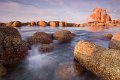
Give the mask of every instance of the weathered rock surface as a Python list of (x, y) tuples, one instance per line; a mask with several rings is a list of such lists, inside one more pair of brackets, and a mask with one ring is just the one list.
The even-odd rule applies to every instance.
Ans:
[(58, 30), (60, 31), (56, 31), (53, 35), (53, 38), (57, 40), (61, 43), (70, 41), (73, 37), (73, 35), (70, 31), (66, 30)]
[(15, 63), (19, 61), (23, 58), (24, 58), (27, 53), (27, 47), (25, 42), (21, 40), (21, 38), (20, 34), (17, 29), (9, 27), (0, 27), (0, 63), (4, 64), (8, 64)]
[(39, 21), (37, 22), (38, 26), (44, 27), (47, 26), (47, 22), (43, 21)]
[(111, 18), (108, 14), (106, 10), (107, 9), (99, 8), (95, 8), (95, 10), (94, 8), (92, 12), (87, 19), (87, 22), (104, 22), (104, 23), (112, 21), (111, 20)]
[(75, 46), (74, 53), (74, 58), (78, 61), (79, 61), (80, 64), (88, 70), (92, 72), (102, 79), (105, 80), (120, 80), (120, 52), (119, 50), (109, 49), (104, 48), (96, 45), (87, 41), (81, 41)]
[(110, 42), (109, 43), (109, 48), (113, 49), (117, 49), (120, 50), (120, 32), (116, 32), (113, 36)]
[(28, 39), (28, 43), (32, 45), (33, 44), (41, 43), (44, 44), (49, 44), (53, 41), (52, 40), (47, 33), (43, 32), (37, 32), (33, 34), (33, 36)]

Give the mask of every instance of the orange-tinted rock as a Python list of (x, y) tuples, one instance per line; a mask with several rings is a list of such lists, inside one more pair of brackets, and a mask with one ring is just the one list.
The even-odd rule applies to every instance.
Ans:
[(38, 32), (34, 33), (34, 35), (28, 39), (28, 43), (32, 45), (33, 44), (41, 43), (44, 44), (49, 44), (53, 41), (52, 40), (47, 33), (43, 32)]
[(59, 21), (50, 21), (49, 23), (50, 27), (58, 27), (59, 25)]
[(111, 20), (111, 18), (108, 14), (106, 10), (107, 9), (99, 8), (95, 8), (95, 10), (94, 8), (92, 12), (87, 19), (87, 22), (104, 22), (104, 23), (112, 21)]
[(62, 21), (59, 22), (59, 27), (67, 27), (67, 23)]
[(113, 49), (117, 49), (120, 50), (120, 32), (116, 32), (113, 36), (110, 42), (109, 43), (109, 48)]
[(101, 78), (103, 79), (101, 80), (120, 80), (120, 50), (108, 49), (104, 48), (100, 46), (98, 46), (90, 42), (86, 41), (81, 41), (75, 46), (74, 53), (74, 57), (82, 66), (96, 75)]
[(103, 36), (108, 39), (110, 39), (114, 36), (113, 35), (108, 33), (109, 34), (104, 34)]
[(44, 27), (47, 26), (47, 22), (43, 21), (39, 21), (37, 22), (38, 26)]
[(73, 37), (73, 35), (70, 31), (66, 30), (58, 30), (60, 31), (56, 31), (53, 35), (53, 38), (57, 40), (61, 43), (65, 42), (69, 42)]
[(14, 21), (12, 25), (12, 27), (21, 27), (22, 25), (23, 24), (19, 21)]

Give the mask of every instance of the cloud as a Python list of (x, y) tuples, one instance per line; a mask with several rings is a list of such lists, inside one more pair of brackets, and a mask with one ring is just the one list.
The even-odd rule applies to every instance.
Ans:
[(111, 15), (113, 19), (115, 19), (120, 18), (120, 8), (119, 10), (120, 4), (119, 6), (120, 0), (88, 0), (0, 0), (0, 17), (1, 17), (0, 21), (6, 21), (15, 20), (26, 21), (43, 20), (49, 21), (50, 20), (61, 20), (69, 22), (73, 22), (80, 23), (85, 22), (85, 21), (87, 17), (91, 12), (93, 8), (98, 7), (102, 7), (107, 9), (109, 14)]

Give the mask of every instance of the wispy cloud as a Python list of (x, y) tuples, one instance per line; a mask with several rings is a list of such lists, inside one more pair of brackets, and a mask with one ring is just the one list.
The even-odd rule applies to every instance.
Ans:
[(78, 23), (85, 22), (86, 19), (88, 15), (89, 15), (93, 8), (98, 7), (102, 7), (107, 9), (109, 13), (112, 17), (114, 19), (120, 18), (120, 4), (120, 0), (88, 0), (0, 0), (0, 21), (5, 21), (18, 20), (22, 21), (45, 20), (49, 21), (50, 20), (62, 20), (70, 22), (76, 22)]

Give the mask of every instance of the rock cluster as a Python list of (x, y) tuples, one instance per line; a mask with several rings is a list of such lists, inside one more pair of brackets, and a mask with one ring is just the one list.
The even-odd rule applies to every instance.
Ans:
[(21, 38), (20, 34), (17, 29), (9, 27), (0, 27), (0, 63), (4, 64), (8, 64), (15, 63), (22, 59), (23, 58), (24, 58), (27, 53), (27, 46), (25, 42), (21, 40)]
[(75, 47), (74, 52), (74, 57), (83, 67), (92, 72), (102, 79), (105, 80), (120, 80), (120, 50), (111, 49), (107, 49), (100, 46), (98, 46), (90, 42), (86, 41), (82, 40), (84, 41), (80, 41)]
[(111, 18), (108, 14), (106, 10), (107, 9), (99, 8), (95, 8), (95, 10), (94, 8), (92, 12), (87, 19), (87, 22), (106, 22), (104, 23), (109, 22), (111, 21)]

